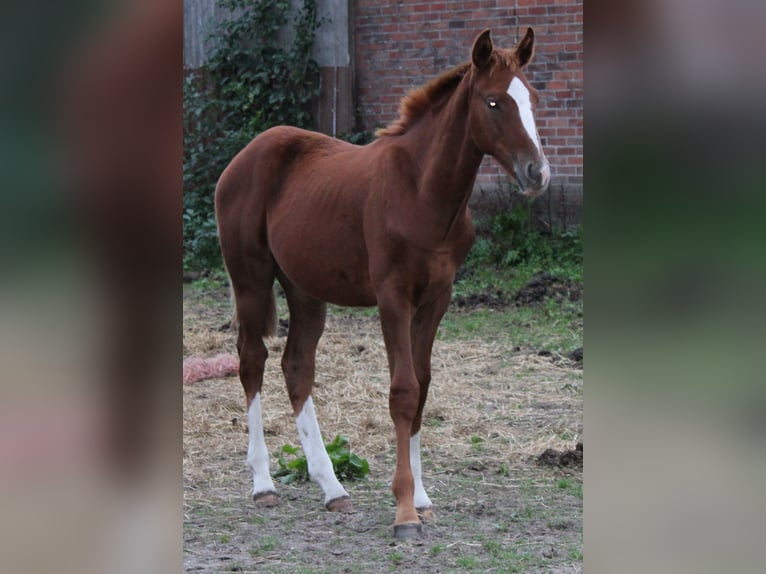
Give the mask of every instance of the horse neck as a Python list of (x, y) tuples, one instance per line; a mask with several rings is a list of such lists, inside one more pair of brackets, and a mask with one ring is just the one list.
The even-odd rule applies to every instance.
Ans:
[(469, 93), (468, 78), (464, 78), (440, 110), (414, 128), (413, 153), (421, 169), (418, 190), (418, 199), (429, 222), (443, 239), (448, 236), (455, 223), (465, 211), (483, 156), (471, 138), (468, 117)]

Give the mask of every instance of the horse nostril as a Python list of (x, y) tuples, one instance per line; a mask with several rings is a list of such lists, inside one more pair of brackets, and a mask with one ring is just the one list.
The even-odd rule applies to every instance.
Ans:
[(537, 165), (533, 161), (527, 164), (526, 172), (529, 178), (534, 181), (539, 181), (541, 178), (541, 171)]

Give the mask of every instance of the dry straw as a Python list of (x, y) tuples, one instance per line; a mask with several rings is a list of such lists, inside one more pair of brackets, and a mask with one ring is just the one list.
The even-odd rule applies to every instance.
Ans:
[[(512, 345), (484, 340), (464, 340), (456, 342), (437, 341), (434, 347), (431, 390), (424, 413), (422, 438), (425, 458), (440, 467), (458, 469), (467, 466), (483, 469), (511, 468), (528, 462), (547, 448), (571, 449), (582, 433), (582, 373), (570, 365), (530, 353), (512, 351)], [(388, 411), (388, 367), (377, 318), (330, 315), (318, 349), (314, 398), (322, 431), (328, 441), (338, 434), (348, 436), (352, 451), (366, 458), (390, 457), (394, 451), (393, 427)], [(184, 478), (188, 490), (203, 485), (214, 489), (239, 472), (246, 481), (244, 463), (247, 441), (246, 411), (243, 391), (236, 376), (184, 385)], [(278, 337), (269, 341), (269, 352), (262, 395), (266, 442), (271, 453), (285, 443), (299, 444), (279, 362), (286, 338)], [(202, 356), (236, 352), (234, 334), (217, 330), (227, 319), (221, 314), (202, 318), (194, 312), (198, 305), (184, 305), (184, 356)]]

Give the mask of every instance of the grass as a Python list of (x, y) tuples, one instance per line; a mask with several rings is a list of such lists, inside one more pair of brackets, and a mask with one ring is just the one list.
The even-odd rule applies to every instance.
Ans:
[(437, 428), (443, 425), (443, 419), (436, 417), (430, 417), (423, 421), (423, 425), (427, 426), (428, 427)]
[(442, 320), (437, 336), (438, 340), (453, 341), (468, 338), (482, 339), (489, 338), (517, 347), (567, 354), (582, 345), (582, 302), (557, 304), (553, 302), (540, 307), (509, 307), (499, 310), (481, 308), (469, 311), (448, 312)]
[[(544, 234), (531, 225), (530, 205), (522, 203), (511, 206), (503, 212), (476, 221), (477, 240), (458, 274), (458, 279), (453, 288), (453, 298), (467, 298), (478, 295), (500, 295), (506, 302), (538, 273), (546, 272), (560, 280), (581, 288), (583, 280), (582, 249), (582, 230)], [(572, 301), (549, 298), (541, 303), (529, 306), (494, 309), (479, 308), (468, 312), (451, 312), (446, 315), (440, 327), (439, 338), (445, 340), (493, 337), (517, 346), (562, 353), (568, 353), (582, 345), (582, 300)]]
[(568, 490), (579, 499), (582, 499), (583, 495), (582, 484), (582, 480), (577, 480), (573, 478), (566, 477), (559, 480), (556, 484), (557, 488), (564, 490)]
[(464, 569), (476, 569), (480, 567), (480, 563), (478, 559), (473, 556), (462, 556), (457, 559), (457, 565)]
[(510, 548), (497, 540), (488, 540), (483, 543), (483, 547), (489, 559), (488, 564), (495, 568), (499, 568), (498, 572), (520, 572), (535, 559), (529, 554), (525, 552), (519, 552)]
[(402, 552), (398, 551), (391, 551), (387, 556), (388, 560), (393, 563), (393, 564), (398, 565), (401, 563), (404, 558), (404, 554)]
[(446, 550), (447, 547), (446, 544), (440, 543), (435, 545), (431, 548), (430, 552), (432, 556), (437, 556)]
[(570, 548), (568, 552), (568, 556), (571, 560), (578, 561), (582, 561), (583, 559), (583, 554), (581, 546), (580, 548)]
[(270, 535), (265, 535), (250, 551), (251, 556), (256, 557), (269, 553), (280, 547), (281, 543), (280, 539), (278, 537)]
[[(581, 232), (556, 233), (547, 236), (529, 228), (525, 212), (519, 211), (510, 215), (502, 214), (477, 222), (479, 238), (459, 272), (453, 291), (453, 298), (468, 298), (479, 295), (499, 295), (507, 302), (538, 273), (547, 272), (559, 280), (581, 288), (583, 277)], [(507, 306), (500, 309), (478, 308), (467, 311), (454, 309), (447, 313), (441, 323), (438, 335), (439, 340), (458, 340), (466, 338), (494, 338), (517, 347), (567, 354), (582, 345), (582, 324), (583, 306), (581, 298), (575, 301), (549, 298), (540, 303), (527, 306)]]

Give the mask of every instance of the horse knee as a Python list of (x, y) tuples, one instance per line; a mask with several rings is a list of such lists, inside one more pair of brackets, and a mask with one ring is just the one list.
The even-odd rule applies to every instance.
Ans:
[(254, 375), (258, 376), (262, 375), (266, 361), (268, 357), (268, 351), (264, 344), (260, 341), (259, 343), (251, 346), (244, 345), (239, 349), (240, 367), (240, 377), (245, 381)]
[(287, 353), (285, 353), (282, 358), (281, 363), (281, 367), (283, 374), (287, 380), (289, 380), (300, 374), (301, 368), (303, 361), (292, 356)]
[(431, 379), (431, 370), (430, 365), (426, 365), (419, 368), (416, 367), (416, 377), (421, 386), (426, 384), (426, 386), (430, 383)]
[(394, 420), (401, 418), (410, 421), (414, 419), (417, 413), (420, 400), (420, 386), (415, 378), (407, 377), (396, 378), (392, 381), (389, 398), (389, 406), (391, 415)]
[(261, 339), (252, 342), (252, 344), (242, 346), (242, 350), (240, 352), (240, 360), (243, 361), (259, 365), (264, 364), (268, 356), (268, 349)]

